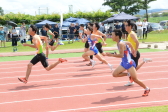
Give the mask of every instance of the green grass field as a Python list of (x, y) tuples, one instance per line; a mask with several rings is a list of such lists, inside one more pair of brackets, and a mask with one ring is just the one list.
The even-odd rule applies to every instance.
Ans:
[[(164, 31), (160, 33), (156, 32), (152, 32), (148, 34), (148, 38), (147, 39), (139, 40), (140, 42), (144, 41), (145, 42), (157, 42), (168, 41), (168, 30), (166, 31)], [(64, 45), (58, 47), (57, 50), (68, 49), (77, 49), (84, 48), (84, 43), (80, 42), (75, 42), (70, 44), (69, 45), (67, 41), (64, 41)], [(18, 47), (17, 45), (18, 51), (19, 52), (23, 52), (32, 51), (36, 50), (34, 48), (26, 47), (22, 46), (20, 42), (18, 42)], [(6, 42), (6, 46), (8, 47), (4, 48), (0, 48), (0, 53), (13, 52), (13, 47), (11, 46), (11, 42)], [(109, 38), (108, 38), (106, 42), (107, 42), (108, 45), (105, 47), (111, 47), (116, 45), (116, 43), (111, 40), (113, 39)], [(30, 43), (29, 41), (28, 43)]]
[[(82, 56), (83, 53), (69, 53), (65, 54), (51, 54), (49, 55), (49, 59), (59, 58), (63, 58), (76, 57), (81, 57), (81, 60), (82, 60), (82, 59), (81, 55)], [(0, 58), (0, 62), (8, 61), (12, 61), (27, 60), (31, 60), (33, 56), (16, 56), (14, 57), (2, 57)], [(164, 50), (152, 49), (139, 49), (139, 50), (141, 53), (146, 52), (155, 52), (164, 51), (168, 51), (168, 50)], [(107, 52), (115, 52), (113, 51), (104, 51)]]
[(161, 106), (149, 107), (138, 108), (132, 109), (116, 110), (112, 111), (104, 111), (107, 112), (168, 112), (168, 107), (166, 104), (165, 106)]
[(150, 22), (159, 23), (161, 22), (159, 21), (168, 20), (168, 17), (150, 17), (148, 21)]

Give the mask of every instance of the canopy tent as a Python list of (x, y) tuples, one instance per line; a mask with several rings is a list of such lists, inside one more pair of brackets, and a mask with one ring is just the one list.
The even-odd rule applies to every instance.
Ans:
[(42, 26), (46, 24), (47, 23), (53, 27), (58, 23), (54, 22), (48, 20), (44, 20), (44, 21), (34, 24), (37, 26), (35, 27), (42, 28)]
[(71, 17), (69, 18), (68, 18), (64, 21), (62, 25), (63, 27), (67, 27), (70, 26), (71, 23), (78, 23), (79, 25), (82, 24), (86, 25), (86, 24), (90, 22), (89, 20), (82, 18), (75, 18)]
[(15, 22), (11, 21), (7, 21), (7, 25), (11, 25), (12, 26), (17, 27), (17, 24)]
[(125, 13), (123, 12), (119, 13), (121, 14), (115, 15), (114, 16), (109, 18), (102, 22), (105, 23), (111, 23), (115, 21), (119, 21), (128, 20), (134, 20), (139, 18)]

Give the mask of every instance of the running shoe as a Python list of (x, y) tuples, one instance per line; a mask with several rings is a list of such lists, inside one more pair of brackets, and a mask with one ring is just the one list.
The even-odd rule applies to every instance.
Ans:
[(143, 58), (143, 60), (145, 63), (150, 62), (152, 62), (152, 59), (148, 58)]
[(61, 63), (66, 62), (67, 62), (67, 59), (59, 58), (59, 60)]
[(149, 90), (145, 90), (144, 94), (142, 95), (143, 97), (148, 96), (148, 95), (150, 91), (150, 88)]
[(96, 62), (96, 61), (93, 60), (91, 63), (92, 64), (92, 68), (95, 66)]
[(130, 83), (132, 82), (129, 82), (123, 86), (130, 86), (134, 85), (134, 82)]
[(27, 82), (26, 78), (18, 78), (18, 80), (26, 84)]
[(58, 42), (58, 45), (64, 45), (64, 43), (60, 42)]
[(112, 65), (108, 66), (110, 67), (111, 71), (113, 71), (113, 66)]
[(91, 66), (92, 65), (91, 61), (90, 63), (86, 64), (87, 66)]

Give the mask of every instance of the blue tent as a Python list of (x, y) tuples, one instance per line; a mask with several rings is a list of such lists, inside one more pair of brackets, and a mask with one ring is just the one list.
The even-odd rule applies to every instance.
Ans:
[(63, 22), (62, 27), (69, 27), (72, 22), (64, 21)]
[(69, 17), (71, 18), (67, 18), (65, 21), (71, 22), (75, 22), (79, 19), (77, 18)]
[(54, 25), (58, 23), (47, 20), (45, 20), (41, 22), (34, 24), (37, 26), (35, 27), (42, 28), (42, 26), (46, 24), (47, 23), (53, 27), (56, 26)]
[(105, 23), (111, 23), (115, 21), (119, 21), (128, 20), (134, 20), (139, 18), (125, 13), (123, 12), (117, 15), (113, 15), (115, 16), (109, 18), (102, 22)]
[(79, 24), (84, 24), (85, 25), (90, 22), (89, 20), (82, 18), (77, 18), (79, 19), (75, 22)]

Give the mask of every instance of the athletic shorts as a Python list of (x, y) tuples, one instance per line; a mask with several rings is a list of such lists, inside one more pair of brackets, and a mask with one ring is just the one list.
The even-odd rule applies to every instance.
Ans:
[(56, 35), (53, 37), (57, 39), (59, 36), (59, 34), (55, 33), (54, 35)]
[(45, 68), (49, 66), (47, 59), (46, 61), (46, 57), (44, 53), (39, 53), (41, 54), (38, 54), (35, 56), (34, 57), (30, 62), (31, 63), (34, 65), (38, 63), (40, 61), (44, 68)]
[(85, 48), (89, 48), (89, 44), (88, 41), (86, 41), (85, 46)]
[(136, 65), (133, 59), (131, 64), (127, 62), (121, 62), (121, 64), (120, 65), (127, 70), (131, 68), (132, 66), (136, 68)]
[(131, 53), (131, 57), (134, 61), (136, 65), (137, 68), (138, 64), (138, 61), (140, 57), (140, 54), (138, 50), (136, 55), (138, 56), (134, 57)]
[(50, 46), (53, 46), (55, 41), (55, 40), (52, 39), (49, 43)]
[(97, 43), (96, 46), (99, 52), (102, 53), (103, 53), (102, 44), (101, 43)]
[(74, 39), (74, 34), (69, 34), (69, 39)]
[(90, 50), (92, 50), (95, 54), (93, 55), (97, 55), (99, 51), (98, 50), (96, 47), (92, 48), (90, 46)]

